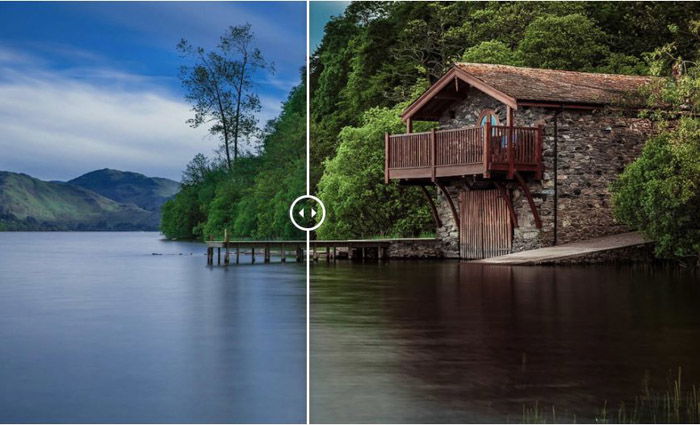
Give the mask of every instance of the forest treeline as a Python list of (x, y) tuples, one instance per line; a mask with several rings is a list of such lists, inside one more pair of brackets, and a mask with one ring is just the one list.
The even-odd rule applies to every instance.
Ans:
[[(683, 90), (697, 91), (692, 71), (699, 43), (700, 3), (686, 2), (352, 2), (342, 15), (328, 21), (323, 39), (311, 58), (311, 189), (325, 202), (329, 216), (317, 232), (319, 238), (344, 238), (386, 236), (412, 236), (434, 231), (434, 224), (419, 189), (383, 183), (383, 133), (404, 131), (399, 117), (400, 111), (456, 61), (464, 61), (611, 73), (669, 75), (682, 66), (691, 80), (683, 86), (667, 87), (664, 93), (682, 104)], [(227, 226), (235, 237), (282, 238), (294, 236), (286, 215), (289, 202), (303, 191), (303, 100), (298, 87), (291, 95), (281, 116), (268, 130), (260, 155), (239, 159), (230, 172), (216, 171), (202, 183), (183, 182), (183, 194), (166, 206), (163, 230), (167, 236), (203, 238)], [(415, 131), (428, 128), (429, 123), (416, 123)], [(691, 187), (689, 197), (698, 192)]]

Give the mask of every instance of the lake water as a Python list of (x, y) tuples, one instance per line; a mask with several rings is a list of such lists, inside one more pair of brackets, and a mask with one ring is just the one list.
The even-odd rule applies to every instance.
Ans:
[(523, 421), (523, 408), (537, 405), (548, 414), (554, 406), (558, 421), (591, 421), (607, 401), (610, 410), (639, 394), (646, 374), (652, 387), (666, 391), (668, 374), (682, 367), (683, 383), (700, 383), (700, 287), (697, 275), (675, 270), (629, 266), (518, 267), (473, 265), (456, 262), (392, 262), (385, 264), (314, 264), (312, 271), (311, 398), (311, 422), (505, 422)]
[(297, 263), (222, 267), (207, 267), (203, 244), (161, 241), (158, 233), (0, 233), (0, 422), (306, 422), (306, 322), (305, 267)]

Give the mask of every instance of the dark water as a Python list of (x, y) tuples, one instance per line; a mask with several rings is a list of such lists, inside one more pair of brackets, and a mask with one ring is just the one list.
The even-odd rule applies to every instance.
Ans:
[(157, 233), (0, 233), (0, 422), (304, 422), (306, 402), (305, 364), (305, 268), (297, 264), (247, 265), (207, 268), (202, 244), (160, 241)]
[(312, 270), (311, 422), (426, 422), (523, 421), (523, 406), (537, 406), (550, 413), (553, 404), (559, 420), (591, 421), (607, 401), (610, 407), (639, 394), (646, 373), (652, 387), (666, 390), (669, 371), (682, 367), (683, 383), (700, 383), (700, 286), (696, 274), (634, 266), (531, 267), (480, 266), (454, 262), (392, 262), (385, 265), (316, 264)]

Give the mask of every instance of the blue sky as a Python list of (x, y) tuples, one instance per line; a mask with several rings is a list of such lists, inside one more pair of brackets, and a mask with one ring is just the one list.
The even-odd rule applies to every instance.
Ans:
[(306, 39), (305, 2), (255, 2), (57, 3), (0, 3), (0, 153), (0, 170), (22, 172), (44, 179), (66, 180), (92, 170), (106, 167), (133, 171), (179, 180), (182, 169), (197, 152), (212, 154), (218, 142), (203, 128), (192, 129), (184, 122), (191, 115), (177, 77), (181, 60), (174, 48), (181, 37), (207, 48), (213, 47), (228, 26), (251, 22), (260, 49), (276, 66), (276, 74), (259, 74), (257, 85), (262, 102), (261, 123), (275, 117), (290, 89), (299, 82), (300, 69), (305, 63)]
[(323, 37), (324, 26), (331, 17), (342, 15), (345, 9), (350, 3), (350, 1), (317, 1), (311, 1), (310, 18), (310, 44), (312, 53), (318, 46)]

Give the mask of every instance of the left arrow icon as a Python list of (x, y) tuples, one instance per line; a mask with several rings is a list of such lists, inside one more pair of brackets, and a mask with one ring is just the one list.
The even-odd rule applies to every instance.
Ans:
[(305, 215), (304, 209), (302, 209), (299, 211), (299, 215), (302, 217), (306, 216)]

